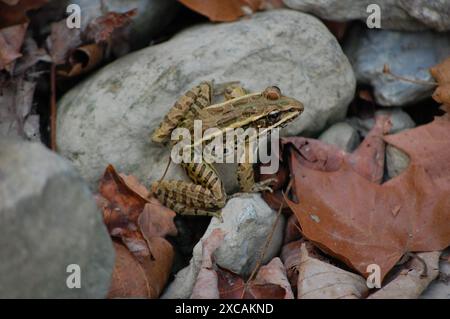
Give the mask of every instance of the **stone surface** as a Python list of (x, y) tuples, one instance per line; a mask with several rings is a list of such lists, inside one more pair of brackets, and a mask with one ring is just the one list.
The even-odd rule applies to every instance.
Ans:
[[(60, 101), (58, 107), (58, 145), (60, 153), (70, 159), (88, 181), (94, 186), (108, 163), (112, 164), (120, 171), (153, 181), (160, 178), (166, 167), (170, 153), (169, 149), (151, 142), (150, 135), (179, 96), (203, 80), (214, 80), (221, 82), (239, 80), (251, 91), (261, 90), (270, 85), (278, 85), (285, 94), (301, 100), (305, 106), (305, 111), (297, 121), (291, 123), (287, 133), (291, 134), (320, 132), (329, 123), (336, 122), (345, 116), (348, 104), (354, 96), (355, 80), (351, 67), (337, 42), (322, 23), (314, 17), (290, 10), (274, 10), (256, 14), (251, 18), (232, 23), (202, 25), (183, 31), (169, 41), (128, 55), (107, 66), (67, 93)], [(182, 176), (180, 168), (173, 164), (165, 178)]]
[(439, 265), (439, 270), (440, 274), (438, 278), (432, 282), (422, 294), (419, 298), (428, 299), (445, 299), (450, 300), (450, 259), (449, 261), (450, 255), (450, 248), (447, 248), (443, 253), (440, 260)]
[(337, 146), (343, 150), (347, 152), (351, 152), (358, 146), (360, 142), (360, 138), (358, 133), (356, 129), (349, 124), (345, 122), (340, 122), (334, 124), (325, 131), (319, 136), (319, 140), (323, 141), (323, 142)]
[[(375, 116), (382, 115), (389, 115), (392, 126), (388, 134), (394, 134), (399, 132), (403, 130), (415, 127), (415, 123), (409, 115), (400, 108), (393, 108), (391, 109), (385, 109), (379, 110), (375, 112)], [(366, 136), (369, 131), (374, 127), (375, 121), (373, 117), (371, 118), (363, 119), (356, 117), (351, 118), (347, 119), (347, 123), (354, 127), (362, 136)]]
[(344, 49), (352, 65), (359, 82), (372, 85), (374, 89), (375, 101), (382, 106), (403, 106), (417, 102), (422, 98), (429, 97), (435, 88), (434, 85), (412, 83), (396, 79), (392, 75), (383, 73), (384, 64), (387, 64), (393, 74), (415, 80), (424, 81), (433, 81), (428, 69), (439, 63), (450, 55), (450, 38), (449, 33), (437, 33), (429, 31), (423, 32), (402, 32), (378, 30), (371, 30), (356, 25), (351, 31), (348, 37), (348, 41), (344, 44)]
[[(109, 287), (114, 261), (114, 253), (111, 240), (103, 223), (101, 215), (87, 186), (69, 162), (49, 151), (42, 144), (25, 142), (0, 138), (0, 241), (2, 245), (0, 252), (0, 298), (102, 298), (106, 296)], [(66, 284), (66, 279), (71, 273), (65, 272), (69, 264), (78, 264), (81, 269), (81, 289), (69, 289)]]
[(409, 156), (404, 152), (397, 148), (393, 146), (388, 144), (386, 148), (386, 166), (387, 170), (388, 178), (392, 178), (400, 174), (409, 166), (410, 160)]
[[(259, 195), (255, 194), (251, 195), (247, 194), (240, 197), (234, 198), (229, 201), (222, 211), (223, 217), (223, 223), (214, 217), (202, 238), (206, 239), (214, 229), (221, 228), (226, 234), (223, 242), (214, 254), (216, 263), (220, 266), (242, 275), (249, 275), (255, 266), (260, 252), (264, 245), (276, 218), (276, 212), (271, 209)], [(200, 269), (202, 254), (202, 246), (201, 241), (194, 247), (193, 256), (189, 265), (178, 273), (175, 279), (168, 287), (162, 298), (172, 299), (179, 298), (187, 298), (191, 295), (192, 289)], [(265, 263), (271, 260), (278, 252), (282, 244), (283, 236), (283, 232), (285, 221), (283, 215), (276, 227), (270, 244), (263, 261)]]
[(176, 12), (176, 0), (110, 0), (106, 1), (100, 0), (70, 0), (69, 3), (77, 4), (80, 6), (82, 14), (82, 29), (93, 19), (100, 16), (108, 12), (118, 12), (122, 13), (130, 10), (137, 9), (137, 15), (132, 18), (131, 31), (130, 33), (132, 46), (139, 48), (146, 46), (150, 43), (152, 37), (154, 36), (170, 23)]
[(374, 11), (367, 12), (367, 7), (371, 4), (377, 4), (380, 8), (381, 28), (385, 29), (406, 30), (421, 30), (427, 28), (435, 29), (439, 31), (450, 30), (450, 6), (448, 0), (380, 0), (376, 1), (370, 0), (283, 0), (288, 7), (302, 11), (312, 13), (324, 19), (336, 21), (342, 21), (359, 20), (366, 22), (368, 17)]

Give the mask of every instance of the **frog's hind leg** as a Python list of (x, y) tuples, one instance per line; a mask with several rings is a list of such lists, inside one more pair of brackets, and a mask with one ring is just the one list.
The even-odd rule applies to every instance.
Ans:
[(162, 204), (172, 209), (177, 213), (183, 215), (201, 215), (216, 216), (220, 215), (220, 210), (225, 204), (225, 200), (218, 199), (213, 194), (211, 190), (200, 185), (188, 182), (171, 180), (167, 181), (162, 181), (154, 182), (152, 186), (152, 191)]
[(168, 207), (174, 211), (181, 215), (206, 216), (216, 217), (222, 221), (223, 221), (223, 219), (221, 213), (221, 209), (218, 208), (210, 210), (189, 206), (185, 204), (180, 203), (173, 199), (169, 198), (168, 197), (165, 203), (165, 206)]
[(152, 141), (159, 143), (164, 143), (169, 140), (172, 132), (187, 115), (190, 112), (196, 113), (199, 110), (211, 104), (212, 94), (212, 84), (209, 82), (202, 82), (197, 86), (190, 90), (180, 97), (170, 109), (159, 126), (152, 135)]

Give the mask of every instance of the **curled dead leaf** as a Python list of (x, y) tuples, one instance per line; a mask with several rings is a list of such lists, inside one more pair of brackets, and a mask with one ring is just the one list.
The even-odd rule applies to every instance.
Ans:
[(57, 74), (63, 77), (68, 77), (66, 78), (75, 77), (84, 74), (92, 70), (102, 62), (104, 57), (104, 46), (96, 43), (81, 46), (73, 50), (68, 59), (68, 63), (62, 68), (57, 70)]
[(111, 208), (104, 213), (104, 220), (109, 229), (115, 224), (110, 225), (110, 221), (119, 219), (111, 216), (119, 214), (133, 223), (137, 225), (138, 218), (145, 206), (150, 201), (144, 197), (137, 191), (135, 186), (128, 185), (125, 179), (117, 173), (112, 165), (108, 165), (102, 178), (99, 185), (99, 192), (103, 197), (109, 201)]
[(255, 279), (254, 284), (258, 285), (273, 284), (279, 285), (281, 287), (285, 290), (285, 294), (283, 299), (295, 299), (289, 282), (287, 277), (286, 270), (280, 258), (276, 257), (276, 258), (272, 259), (268, 264), (261, 267)]
[(138, 219), (138, 223), (140, 230), (146, 238), (159, 237), (164, 237), (168, 235), (173, 236), (177, 236), (177, 228), (175, 227), (174, 220), (176, 213), (170, 209), (160, 204), (156, 199), (152, 198), (149, 203), (145, 205), (144, 209), (140, 215)]
[(439, 273), (439, 257), (442, 252), (428, 252), (424, 253), (418, 253), (417, 255), (426, 265), (426, 275), (424, 276), (424, 264), (416, 258), (412, 259), (403, 267), (404, 271), (400, 271), (394, 279), (386, 285), (368, 297), (368, 299), (417, 299), (432, 281), (438, 277)]
[(202, 260), (201, 267), (192, 291), (191, 299), (219, 299), (220, 297), (218, 283), (218, 277), (214, 267), (213, 253), (220, 245), (223, 241), (225, 234), (222, 229), (215, 229), (202, 243)]
[(300, 262), (298, 268), (299, 273), (297, 287), (297, 299), (355, 299), (364, 298), (368, 293), (368, 288), (366, 284), (366, 280), (362, 277), (339, 268), (311, 256), (305, 244), (303, 243), (300, 250)]

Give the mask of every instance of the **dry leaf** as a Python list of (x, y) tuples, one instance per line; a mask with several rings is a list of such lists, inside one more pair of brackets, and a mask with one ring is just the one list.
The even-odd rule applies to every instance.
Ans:
[(283, 299), (295, 299), (289, 282), (286, 274), (286, 270), (280, 258), (276, 257), (270, 261), (267, 265), (261, 267), (255, 279), (254, 284), (262, 285), (269, 284), (275, 284), (281, 286), (285, 290), (285, 294)]
[(160, 204), (158, 200), (151, 198), (149, 203), (145, 205), (143, 212), (139, 215), (138, 222), (139, 228), (145, 238), (160, 237), (164, 237), (168, 235), (173, 236), (177, 236), (177, 229), (174, 223), (174, 218), (176, 215), (176, 213), (170, 209)]
[(279, 285), (275, 284), (256, 284), (250, 282), (244, 294), (245, 281), (240, 276), (228, 270), (218, 267), (217, 266), (218, 281), (218, 285), (221, 299), (282, 299), (285, 297), (286, 293), (285, 289)]
[(135, 297), (139, 297), (150, 298), (152, 293), (150, 286), (146, 278), (145, 271), (142, 266), (126, 247), (118, 243), (114, 242), (115, 254), (116, 255), (115, 264), (112, 276), (111, 285), (109, 289), (108, 298)]
[(6, 28), (0, 29), (0, 71), (6, 68), (11, 73), (12, 68), (11, 64), (17, 59), (23, 55), (20, 52), (25, 36), (28, 23), (21, 24), (12, 26)]
[(438, 83), (438, 86), (432, 96), (434, 100), (445, 105), (450, 106), (450, 57), (441, 63), (431, 68), (430, 69), (430, 73), (435, 79)]
[(324, 23), (330, 31), (336, 38), (336, 39), (340, 41), (343, 40), (349, 26), (349, 22), (326, 21), (325, 19)]
[(96, 18), (91, 21), (87, 27), (84, 33), (84, 37), (87, 41), (91, 42), (92, 41), (96, 43), (105, 42), (109, 41), (112, 37), (114, 32), (119, 29), (123, 28), (127, 26), (131, 23), (132, 19), (137, 13), (137, 9), (134, 9), (123, 13), (109, 12), (102, 16)]
[(297, 292), (297, 299), (347, 299), (364, 298), (368, 293), (368, 289), (365, 278), (341, 269), (311, 256), (310, 255), (305, 244), (302, 244), (300, 251), (300, 259)]
[[(173, 222), (174, 212), (164, 207), (154, 199), (147, 199), (148, 191), (134, 176), (119, 175), (111, 164), (105, 171), (104, 175), (100, 182), (99, 189), (100, 194), (96, 196), (98, 206), (102, 209), (105, 223), (109, 230), (111, 235), (120, 238), (127, 248), (129, 253), (135, 260), (131, 261), (129, 256), (116, 247), (120, 255), (116, 262), (115, 276), (109, 297), (135, 297), (136, 290), (141, 293), (140, 297), (158, 298), (169, 278), (174, 256), (173, 246), (162, 236), (169, 235), (176, 235), (177, 231)], [(142, 271), (145, 276), (145, 287), (136, 284), (135, 280), (142, 280)], [(127, 287), (129, 280), (132, 286)], [(129, 263), (131, 271), (126, 267)]]
[(30, 139), (35, 135), (39, 135), (39, 125), (32, 130), (27, 132), (27, 123), (32, 115), (30, 115), (32, 107), (33, 98), (36, 85), (34, 82), (25, 81), (21, 76), (5, 83), (0, 89), (0, 136), (8, 136), (26, 138)]
[(282, 249), (280, 257), (285, 267), (286, 271), (287, 277), (291, 285), (293, 292), (296, 293), (297, 289), (298, 273), (300, 262), (300, 250), (301, 246), (304, 242), (304, 240), (298, 240), (284, 245)]
[(202, 260), (201, 267), (192, 291), (191, 299), (219, 299), (220, 297), (218, 283), (218, 277), (214, 267), (213, 253), (220, 245), (223, 241), (225, 234), (222, 229), (215, 229), (206, 239), (202, 241)]
[[(291, 171), (295, 180), (295, 192), (299, 203), (289, 201), (289, 205), (298, 218), (304, 235), (326, 251), (355, 269), (365, 276), (368, 264), (379, 264), (383, 279), (388, 272), (406, 252), (442, 250), (450, 244), (450, 231), (448, 224), (450, 215), (450, 122), (437, 117), (432, 123), (383, 138), (389, 143), (407, 153), (411, 159), (411, 163), (407, 170), (395, 178), (381, 185), (367, 180), (377, 174), (368, 174), (366, 168), (361, 172), (355, 171), (363, 166), (351, 161), (352, 156), (332, 151), (320, 142), (298, 138), (287, 139), (297, 146), (297, 152), (291, 153)], [(368, 152), (371, 160), (375, 162), (379, 160), (373, 156), (374, 152)], [(359, 157), (358, 161), (364, 161), (364, 157)]]
[(80, 29), (75, 28), (71, 29), (66, 26), (66, 20), (62, 20), (51, 24), (51, 32), (47, 40), (47, 46), (49, 50), (52, 60), (56, 65), (60, 65), (65, 64), (69, 56), (74, 49), (78, 47), (82, 43), (81, 38), (81, 33)]
[(0, 29), (14, 25), (27, 23), (29, 21), (26, 13), (31, 10), (37, 9), (49, 1), (47, 0), (23, 0), (17, 1), (12, 0), (0, 2)]
[(105, 223), (111, 231), (113, 228), (117, 227), (117, 220), (120, 228), (123, 224), (124, 218), (130, 222), (137, 225), (138, 219), (146, 204), (151, 202), (150, 201), (134, 190), (126, 182), (115, 170), (113, 166), (109, 165), (106, 169), (104, 175), (101, 180), (99, 186), (99, 192), (103, 197), (109, 201), (109, 205), (108, 209), (103, 210)]
[(294, 214), (293, 214), (291, 215), (290, 215), (286, 224), (285, 231), (284, 239), (283, 243), (286, 244), (300, 239), (301, 238), (300, 227), (298, 221), (298, 220)]
[(419, 253), (416, 255), (425, 262), (427, 270), (426, 276), (422, 276), (424, 269), (423, 264), (416, 258), (412, 259), (403, 267), (404, 271), (402, 271), (390, 282), (379, 290), (369, 296), (368, 299), (417, 299), (433, 280), (437, 278), (439, 274), (439, 257), (442, 252), (429, 252), (425, 253)]
[(113, 243), (116, 253), (116, 259), (111, 284), (107, 298), (158, 298), (167, 280), (173, 260), (173, 250), (170, 244), (162, 238), (154, 238), (152, 244), (159, 249), (155, 249), (155, 260), (148, 259), (143, 262), (139, 262), (129, 250), (124, 246), (115, 242)]
[(244, 15), (250, 11), (255, 11), (262, 8), (263, 0), (230, 0), (226, 1), (220, 0), (210, 0), (206, 1), (202, 0), (178, 0), (183, 4), (192, 10), (197, 12), (203, 15), (208, 17), (212, 21), (219, 21), (223, 22), (228, 21), (233, 21)]
[(61, 76), (66, 78), (75, 77), (88, 72), (92, 70), (102, 62), (104, 58), (104, 47), (99, 44), (95, 43), (93, 44), (83, 45), (73, 50), (72, 51), (68, 59), (68, 63), (62, 68), (58, 69), (57, 74)]

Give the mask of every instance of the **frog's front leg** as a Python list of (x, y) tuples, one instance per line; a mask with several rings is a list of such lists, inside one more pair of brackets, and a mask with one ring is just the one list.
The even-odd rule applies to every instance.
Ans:
[(161, 181), (155, 182), (152, 186), (152, 191), (161, 202), (164, 205), (172, 209), (176, 212), (183, 215), (205, 215), (219, 217), (221, 208), (225, 206), (226, 194), (223, 185), (217, 173), (211, 165), (203, 162), (201, 163), (183, 163), (182, 165), (190, 177), (195, 183), (180, 181)]
[(248, 141), (245, 144), (245, 151), (242, 155), (238, 165), (237, 172), (237, 178), (241, 191), (247, 193), (251, 193), (265, 191), (273, 191), (270, 186), (276, 179), (270, 179), (257, 183), (255, 182), (254, 175), (253, 162), (251, 161), (249, 156), (250, 152), (253, 152), (253, 148)]

